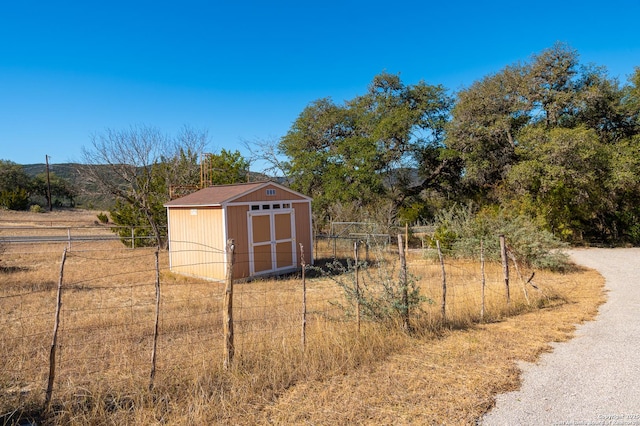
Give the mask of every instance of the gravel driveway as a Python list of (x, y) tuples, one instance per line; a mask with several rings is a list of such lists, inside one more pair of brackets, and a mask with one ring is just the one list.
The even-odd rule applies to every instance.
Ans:
[(482, 419), (482, 425), (640, 425), (640, 248), (628, 249), (596, 249), (574, 250), (570, 252), (572, 259), (577, 263), (597, 270), (605, 277), (608, 294), (607, 302), (601, 306), (596, 320), (579, 326), (574, 338), (568, 342), (553, 344), (554, 350), (542, 356), (537, 364), (522, 363), (523, 383), (520, 390), (498, 396), (495, 408)]

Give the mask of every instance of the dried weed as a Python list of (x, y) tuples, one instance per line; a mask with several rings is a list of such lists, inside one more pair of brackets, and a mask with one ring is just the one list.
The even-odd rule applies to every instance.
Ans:
[(433, 303), (423, 305), (419, 316), (411, 319), (417, 332), (411, 335), (366, 322), (358, 335), (353, 321), (346, 321), (331, 302), (343, 296), (339, 288), (326, 279), (314, 278), (308, 282), (307, 346), (301, 351), (301, 307), (299, 278), (260, 281), (235, 286), (236, 357), (229, 372), (222, 369), (222, 284), (171, 275), (166, 254), (161, 255), (162, 295), (157, 377), (152, 390), (148, 388), (155, 305), (153, 250), (124, 250), (116, 241), (99, 249), (71, 251), (65, 274), (58, 372), (54, 390), (54, 402), (48, 412), (41, 412), (48, 361), (62, 246), (53, 244), (36, 251), (9, 248), (3, 257), (3, 266), (14, 270), (0, 273), (0, 358), (6, 361), (0, 379), (0, 421), (11, 424), (27, 418), (53, 424), (471, 424), (493, 405), (495, 394), (519, 387), (518, 360), (533, 361), (550, 348), (549, 342), (570, 339), (576, 324), (593, 318), (604, 299), (602, 277), (592, 271), (577, 269), (563, 274), (536, 271), (533, 287), (516, 278), (511, 281), (511, 303), (507, 307), (500, 265), (487, 265), (485, 311), (481, 318), (481, 281), (477, 265), (459, 261), (446, 263), (447, 281), (446, 319), (442, 318), (440, 265), (414, 254), (407, 263), (422, 291)]

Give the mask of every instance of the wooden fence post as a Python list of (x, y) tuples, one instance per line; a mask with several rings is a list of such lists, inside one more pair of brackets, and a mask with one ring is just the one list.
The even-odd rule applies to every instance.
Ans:
[(403, 306), (402, 317), (403, 322), (402, 326), (405, 331), (410, 331), (409, 322), (409, 312), (408, 289), (407, 276), (406, 259), (402, 237), (402, 234), (398, 234), (398, 245), (400, 261), (400, 282), (402, 294), (402, 302)]
[(440, 262), (441, 266), (442, 278), (442, 291), (441, 310), (441, 314), (443, 323), (446, 323), (446, 296), (447, 294), (446, 275), (445, 265), (440, 245), (439, 240), (436, 240), (436, 244)]
[(481, 239), (480, 244), (480, 250), (481, 272), (481, 308), (480, 317), (481, 321), (484, 321), (485, 309), (485, 289), (486, 283), (485, 272), (485, 268), (484, 249), (483, 242)]
[(357, 239), (354, 243), (354, 257), (355, 261), (354, 265), (355, 283), (356, 308), (356, 313), (357, 331), (359, 335), (361, 328), (360, 305), (359, 277), (359, 264), (358, 266), (359, 258), (359, 242)]
[(317, 259), (318, 256), (318, 252), (319, 254), (318, 248), (319, 240), (317, 232), (314, 237), (315, 249), (313, 253)]
[(232, 306), (233, 298), (233, 268), (235, 260), (235, 245), (233, 239), (228, 239), (226, 248), (227, 260), (226, 282), (223, 312), (224, 336), (224, 354), (223, 367), (226, 371), (230, 367), (234, 354), (234, 342), (233, 319), (233, 310)]
[(49, 360), (49, 372), (47, 388), (45, 398), (45, 410), (48, 410), (51, 401), (52, 393), (55, 377), (55, 366), (58, 330), (60, 321), (60, 314), (62, 302), (62, 289), (64, 270), (67, 254), (67, 249), (65, 248), (63, 252), (60, 269), (59, 278), (57, 289), (56, 307), (52, 341)]
[(306, 316), (307, 312), (306, 303), (306, 277), (305, 273), (306, 269), (306, 265), (304, 257), (304, 248), (301, 242), (300, 244), (301, 260), (302, 286), (302, 323), (301, 340), (303, 353), (306, 348)]
[(409, 231), (408, 222), (406, 222), (405, 225), (405, 242), (404, 240), (405, 246), (405, 253), (408, 253), (408, 247), (409, 235)]
[(156, 302), (155, 322), (154, 327), (154, 332), (152, 354), (151, 361), (152, 363), (150, 376), (149, 391), (153, 390), (156, 370), (156, 365), (157, 345), (159, 330), (159, 323), (160, 301), (160, 282), (159, 259), (159, 248), (156, 248), (155, 255), (155, 260), (156, 278), (155, 282)]
[(506, 302), (508, 307), (510, 304), (510, 300), (509, 277), (509, 270), (508, 259), (506, 249), (506, 243), (504, 235), (500, 235), (500, 240), (501, 254), (503, 270), (505, 284), (506, 298)]

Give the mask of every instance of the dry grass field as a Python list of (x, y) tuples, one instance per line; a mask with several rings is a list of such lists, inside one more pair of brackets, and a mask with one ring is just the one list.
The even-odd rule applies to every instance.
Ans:
[[(170, 274), (166, 252), (159, 252), (160, 304), (156, 311), (156, 253), (154, 249), (128, 249), (117, 241), (73, 243), (65, 259), (53, 390), (50, 408), (42, 410), (47, 384), (61, 262), (66, 243), (10, 244), (0, 256), (0, 395), (0, 421), (11, 424), (30, 417), (43, 424), (474, 424), (492, 405), (495, 394), (519, 387), (517, 360), (534, 361), (552, 342), (570, 339), (576, 324), (593, 318), (604, 299), (603, 280), (596, 272), (578, 269), (563, 274), (535, 270), (534, 290), (514, 273), (511, 280), (511, 304), (506, 307), (501, 265), (486, 264), (486, 313), (481, 319), (480, 262), (446, 260), (447, 294), (445, 322), (441, 314), (442, 276), (440, 263), (425, 259), (421, 252), (410, 252), (407, 268), (429, 300), (411, 318), (414, 333), (404, 333), (398, 328), (363, 322), (359, 334), (355, 322), (336, 305), (346, 303), (341, 289), (332, 281), (322, 277), (307, 278), (306, 343), (302, 346), (302, 284), (299, 276), (237, 284), (234, 290), (235, 357), (228, 371), (223, 368), (223, 284)], [(0, 237), (16, 233), (15, 227), (94, 226), (97, 212), (70, 211), (39, 214), (0, 211)], [(155, 372), (151, 380), (155, 316), (159, 314)], [(397, 255), (382, 254), (392, 264)], [(527, 279), (533, 271), (520, 271)]]

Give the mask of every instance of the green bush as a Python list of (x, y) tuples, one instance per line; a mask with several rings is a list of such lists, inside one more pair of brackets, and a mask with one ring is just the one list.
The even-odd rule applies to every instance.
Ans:
[(521, 264), (537, 268), (560, 270), (567, 268), (568, 264), (568, 256), (561, 250), (568, 245), (554, 237), (550, 232), (543, 230), (535, 224), (533, 220), (523, 215), (512, 215), (503, 208), (486, 208), (475, 212), (473, 206), (456, 206), (449, 210), (441, 212), (436, 218), (436, 230), (434, 238), (440, 241), (441, 248), (453, 256), (467, 258), (475, 258), (479, 257), (481, 241), (484, 248), (485, 259), (499, 261), (501, 257), (500, 250), (499, 236), (504, 235), (510, 251)]
[(41, 213), (45, 212), (45, 209), (41, 206), (39, 204), (35, 204), (31, 206), (29, 210), (33, 213)]
[(414, 276), (407, 272), (404, 280), (400, 271), (380, 253), (376, 258), (375, 267), (371, 267), (367, 262), (359, 262), (359, 285), (357, 291), (355, 287), (355, 264), (350, 258), (344, 262), (337, 260), (327, 264), (324, 268), (313, 268), (335, 282), (344, 292), (348, 304), (335, 303), (350, 317), (354, 317), (356, 308), (359, 304), (361, 317), (364, 320), (392, 326), (403, 322), (403, 318), (411, 319), (419, 310), (423, 302), (432, 302), (422, 295)]
[(107, 214), (102, 212), (98, 214), (97, 217), (100, 222), (101, 223), (106, 224), (109, 222), (109, 218)]
[(11, 210), (27, 210), (29, 203), (29, 196), (27, 191), (23, 188), (17, 188), (19, 189), (8, 190), (4, 190), (0, 192), (0, 207)]

